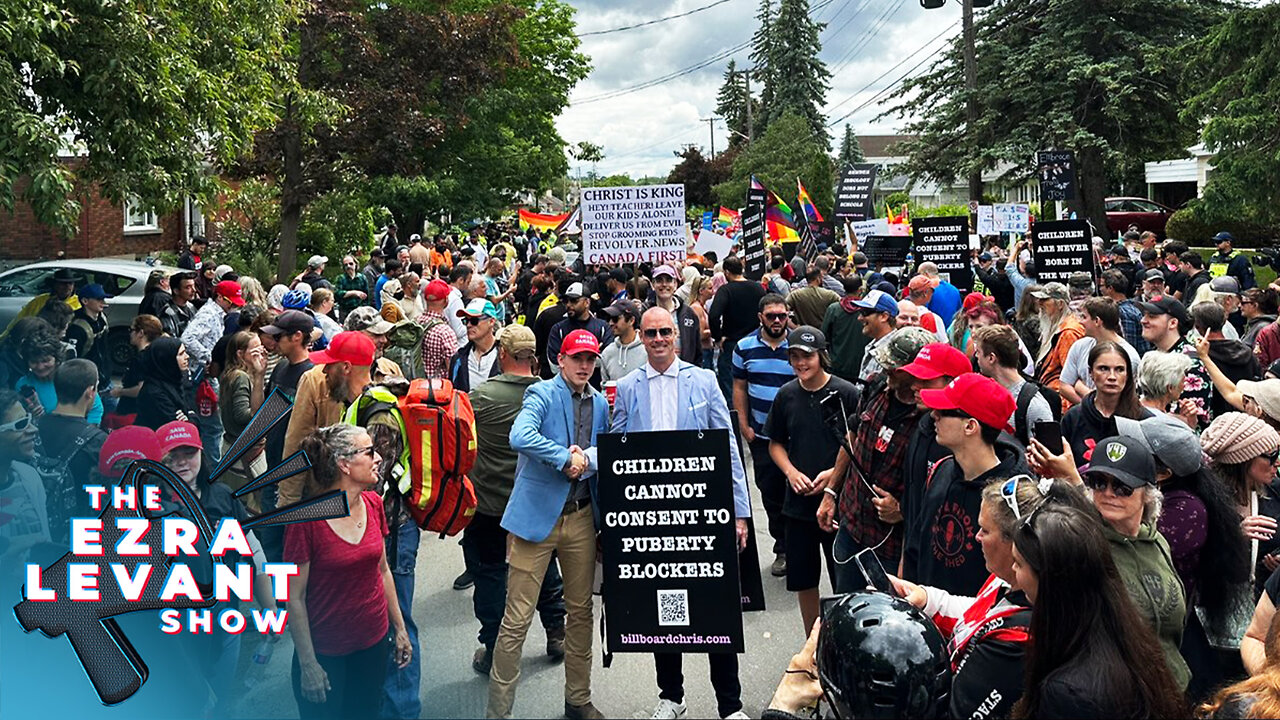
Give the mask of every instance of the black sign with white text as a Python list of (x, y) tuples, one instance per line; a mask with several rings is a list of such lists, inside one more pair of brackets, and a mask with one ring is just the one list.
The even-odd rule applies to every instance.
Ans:
[(873, 193), (878, 167), (874, 164), (856, 164), (845, 166), (836, 187), (834, 217), (838, 220), (858, 221), (868, 219), (873, 213)]
[(744, 276), (751, 280), (761, 280), (766, 269), (767, 255), (765, 245), (766, 224), (765, 219), (767, 196), (766, 190), (749, 188), (747, 192), (746, 205), (740, 216), (742, 227), (739, 240), (744, 266)]
[(865, 238), (859, 248), (867, 257), (869, 267), (876, 268), (901, 267), (905, 265), (906, 258), (912, 242), (912, 236), (878, 236), (874, 235)]
[(1088, 222), (1083, 220), (1034, 222), (1030, 230), (1033, 245), (1032, 249), (1038, 282), (1053, 282), (1068, 283), (1071, 273), (1086, 272), (1094, 276), (1094, 257), (1091, 241), (1092, 234)]
[(603, 434), (598, 437), (599, 481), (595, 498), (600, 512), (604, 575), (602, 589), (606, 614), (607, 647), (613, 652), (744, 652), (744, 641), (728, 429)]
[(1041, 202), (1074, 200), (1076, 196), (1076, 178), (1074, 166), (1074, 153), (1068, 150), (1063, 151), (1041, 151), (1037, 153), (1037, 172), (1040, 184)]
[(916, 265), (928, 261), (936, 264), (941, 275), (946, 276), (950, 283), (959, 289), (967, 291), (972, 288), (973, 279), (969, 247), (968, 218), (963, 216), (923, 218), (912, 220)]

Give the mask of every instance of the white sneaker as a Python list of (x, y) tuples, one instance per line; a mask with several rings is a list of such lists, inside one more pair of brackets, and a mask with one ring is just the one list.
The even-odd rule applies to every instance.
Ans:
[(660, 700), (651, 717), (654, 720), (677, 720), (686, 716), (687, 709), (686, 705), (682, 703), (676, 703), (665, 698)]
[(727, 716), (724, 720), (750, 720), (750, 717), (741, 710), (738, 711)]

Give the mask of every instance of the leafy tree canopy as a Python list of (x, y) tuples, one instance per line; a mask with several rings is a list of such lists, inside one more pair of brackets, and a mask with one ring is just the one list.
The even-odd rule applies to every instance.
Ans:
[[(730, 179), (715, 186), (713, 192), (717, 202), (729, 207), (738, 207), (743, 204), (750, 179), (752, 175), (789, 203), (795, 199), (795, 184), (797, 177), (802, 181), (819, 210), (826, 214), (833, 205), (833, 165), (827, 150), (815, 138), (804, 118), (794, 113), (787, 113), (773, 122), (762, 136), (750, 144), (734, 159)], [(796, 205), (792, 210), (799, 211)]]

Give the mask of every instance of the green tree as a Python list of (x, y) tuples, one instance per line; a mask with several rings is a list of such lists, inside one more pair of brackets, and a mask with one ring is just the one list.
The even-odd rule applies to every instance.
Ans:
[[(297, 0), (187, 0), (172, 3), (58, 2), (0, 2), (0, 159), (0, 203), (11, 211), (19, 198), (29, 203), (40, 221), (72, 234), (80, 210), (73, 187), (94, 182), (101, 193), (119, 204), (133, 195), (161, 210), (179, 205), (189, 194), (209, 202), (218, 186), (208, 167), (231, 162), (250, 147), (255, 132), (276, 122), (275, 97), (293, 81), (282, 58), (289, 30), (303, 4)], [(84, 155), (84, 163), (64, 164), (58, 156), (71, 153)]]
[(1187, 60), (1186, 85), (1192, 93), (1182, 115), (1187, 122), (1205, 121), (1202, 137), (1208, 149), (1216, 153), (1198, 214), (1206, 222), (1245, 221), (1275, 225), (1280, 222), (1280, 103), (1280, 89), (1274, 70), (1280, 63), (1280, 5), (1273, 3), (1262, 6), (1237, 9), (1203, 38), (1176, 53)]
[(740, 76), (743, 71), (737, 70), (735, 61), (731, 60), (725, 72), (723, 84), (718, 92), (715, 113), (724, 118), (729, 131), (729, 148), (736, 148), (745, 142), (749, 135), (747, 123), (748, 105), (753, 104), (751, 109), (758, 112), (751, 97), (746, 93), (746, 84)]
[(846, 124), (840, 147), (837, 164), (839, 169), (847, 165), (865, 162), (865, 157), (858, 140), (854, 133), (851, 125)]
[(1104, 200), (1108, 190), (1108, 169), (1114, 177), (1129, 177), (1127, 167), (1183, 154), (1195, 138), (1196, 125), (1180, 115), (1182, 99), (1177, 90), (1177, 73), (1164, 59), (1164, 50), (1203, 34), (1220, 16), (1224, 4), (1216, 0), (1029, 0), (994, 4), (977, 20), (977, 123), (971, 127), (966, 122), (961, 40), (957, 38), (927, 72), (905, 82), (888, 114), (909, 119), (903, 131), (918, 136), (898, 145), (910, 158), (904, 170), (916, 177), (928, 176), (947, 183), (1007, 161), (1012, 167), (1005, 177), (1014, 180), (1032, 176), (1037, 149), (1070, 149), (1075, 152), (1080, 193), (1070, 208), (1105, 230)]
[(774, 36), (771, 65), (774, 69), (773, 80), (772, 107), (764, 109), (771, 121), (787, 113), (794, 113), (805, 119), (811, 133), (822, 141), (824, 148), (828, 145), (825, 117), (821, 111), (829, 85), (830, 72), (819, 56), (821, 51), (820, 32), (826, 25), (814, 21), (810, 16), (809, 0), (780, 0), (779, 11), (770, 28)]
[(744, 201), (747, 188), (752, 175), (781, 197), (794, 199), (796, 178), (802, 181), (819, 210), (826, 215), (833, 204), (833, 162), (827, 151), (809, 131), (807, 122), (796, 113), (788, 113), (774, 121), (763, 135), (754, 141), (734, 159), (730, 179), (713, 187), (713, 192), (718, 202), (729, 207), (739, 207)]
[(750, 59), (753, 64), (752, 76), (760, 85), (759, 111), (753, 119), (752, 139), (762, 134), (767, 127), (770, 113), (773, 107), (779, 67), (776, 63), (777, 41), (773, 28), (774, 18), (774, 9), (773, 0), (760, 0), (760, 4), (756, 17), (759, 24), (752, 38)]

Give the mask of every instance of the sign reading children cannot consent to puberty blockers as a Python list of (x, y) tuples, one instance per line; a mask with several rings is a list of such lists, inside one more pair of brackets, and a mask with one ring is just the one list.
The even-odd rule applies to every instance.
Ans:
[(743, 652), (744, 644), (728, 430), (723, 429), (605, 434), (598, 437), (599, 479), (596, 498), (600, 512), (604, 576), (602, 591), (605, 601), (607, 645), (614, 652)]
[(581, 202), (583, 250), (586, 264), (620, 264), (647, 262), (655, 265), (683, 260), (686, 256), (684, 184), (627, 187), (587, 188), (582, 191)]

